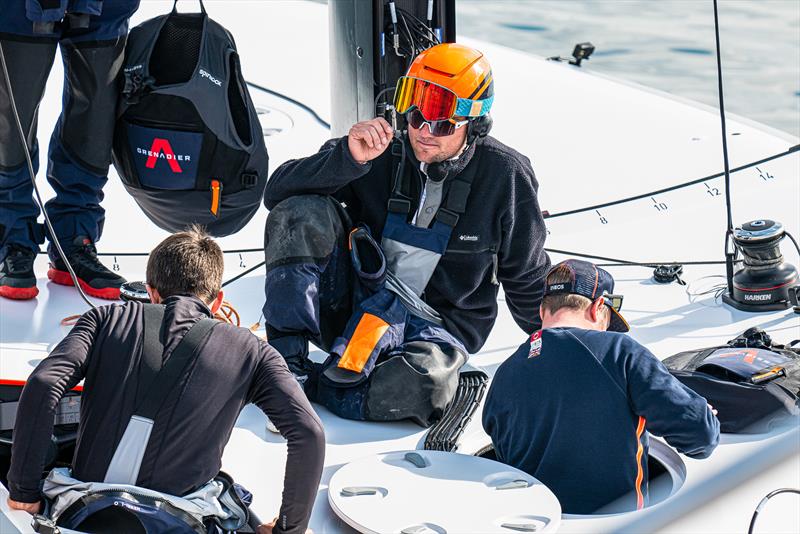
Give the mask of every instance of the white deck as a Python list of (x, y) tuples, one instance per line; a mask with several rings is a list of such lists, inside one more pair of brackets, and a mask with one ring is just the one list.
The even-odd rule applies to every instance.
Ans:
[[(497, 97), (493, 112), (496, 137), (530, 157), (540, 183), (540, 206), (552, 214), (644, 193), (720, 172), (722, 168), (718, 114), (637, 86), (606, 79), (498, 46), (466, 40), (487, 52), (495, 73)], [(564, 518), (558, 532), (632, 531), (717, 532), (745, 531), (755, 505), (770, 489), (800, 485), (800, 433), (794, 432), (738, 442), (728, 435), (709, 461), (685, 459), (688, 480), (682, 489), (667, 501), (641, 513), (590, 519)], [(722, 260), (725, 214), (720, 178), (672, 192), (583, 213), (549, 219), (547, 247), (635, 261)], [(231, 2), (206, 2), (210, 16), (228, 28), (236, 38), (246, 79), (293, 96), (329, 117), (327, 17), (325, 5), (295, 2)], [(633, 328), (630, 334), (662, 358), (686, 349), (719, 344), (758, 324), (781, 343), (800, 337), (800, 317), (789, 310), (759, 315), (740, 312), (717, 304), (709, 296), (692, 302), (682, 286), (654, 284), (650, 269), (639, 267), (609, 267), (625, 300), (623, 312)], [(0, 378), (23, 380), (67, 331), (58, 321), (86, 309), (74, 290), (46, 282), (46, 260), (40, 257), (36, 264), (40, 293), (36, 300), (21, 303), (0, 299)], [(345, 421), (316, 406), (325, 425), (328, 444), (324, 471), (311, 524), (316, 533), (350, 531), (328, 506), (327, 485), (333, 473), (344, 464), (368, 455), (421, 447), (425, 432), (411, 423), (382, 424)], [(251, 405), (242, 414), (225, 451), (222, 467), (255, 494), (254, 510), (263, 520), (276, 516), (280, 502), (285, 445), (280, 437), (265, 431), (265, 416)], [(734, 222), (767, 217), (782, 222), (788, 231), (800, 238), (800, 153), (796, 153), (732, 175)], [(112, 169), (103, 204), (107, 212), (105, 233), (99, 245), (100, 252), (147, 252), (166, 235), (148, 221), (124, 190)], [(327, 131), (303, 110), (278, 98), (251, 91), (257, 106), (274, 109), (290, 116), (294, 127), (266, 139), (272, 171), (285, 159), (310, 154), (327, 139)], [(799, 140), (737, 117), (728, 117), (731, 168), (783, 152)], [(525, 339), (502, 304), (497, 324), (485, 346), (469, 363), (490, 373)], [(227, 295), (241, 313), (244, 326), (258, 321), (263, 300), (262, 268), (226, 288)], [(800, 532), (797, 497), (782, 495), (769, 504), (760, 517), (757, 532)], [(44, 148), (60, 108), (60, 64), (55, 65), (41, 109), (39, 139)], [(224, 249), (261, 247), (266, 211), (262, 208), (250, 224), (236, 235), (220, 240)], [(226, 280), (263, 259), (261, 253), (226, 255)], [(120, 272), (131, 281), (143, 278), (145, 258), (116, 257)], [(476, 413), (461, 450), (469, 454), (487, 443)], [(167, 11), (172, 2), (144, 1), (134, 23)], [(724, 266), (686, 266), (684, 280), (724, 274)], [(787, 240), (782, 249), (788, 261), (800, 266), (800, 259)], [(24, 530), (30, 518), (23, 513), (11, 513), (15, 525)], [(38, 181), (46, 197), (52, 194), (41, 171)], [(5, 509), (4, 488), (0, 488), (0, 508)], [(459, 506), (442, 495), (442, 505)]]

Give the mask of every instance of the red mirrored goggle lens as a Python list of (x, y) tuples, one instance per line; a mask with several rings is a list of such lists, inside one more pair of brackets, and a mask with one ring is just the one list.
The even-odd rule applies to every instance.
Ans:
[(394, 105), (397, 112), (403, 114), (414, 108), (418, 109), (427, 121), (439, 121), (452, 118), (456, 109), (458, 97), (451, 90), (424, 80), (404, 76), (399, 79), (395, 90)]
[(414, 109), (405, 116), (410, 126), (415, 129), (418, 129), (427, 123), (429, 127), (432, 136), (436, 137), (440, 137), (452, 135), (457, 128), (457, 124), (449, 120), (431, 121), (426, 120), (418, 109)]

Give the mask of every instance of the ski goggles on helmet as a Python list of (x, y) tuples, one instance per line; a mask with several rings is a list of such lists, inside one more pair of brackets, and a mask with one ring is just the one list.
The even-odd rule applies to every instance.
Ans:
[(409, 125), (415, 129), (419, 129), (423, 127), (427, 124), (431, 135), (435, 137), (440, 137), (452, 135), (457, 129), (467, 124), (469, 120), (456, 121), (453, 119), (437, 120), (435, 121), (427, 120), (418, 109), (413, 109), (406, 114), (406, 119)]
[(452, 90), (428, 81), (413, 77), (403, 76), (398, 79), (394, 95), (394, 108), (399, 113), (404, 114), (413, 108), (417, 108), (427, 122), (442, 121), (456, 117), (478, 117), (488, 114), (493, 101), (493, 96), (482, 100), (475, 100), (460, 98)]

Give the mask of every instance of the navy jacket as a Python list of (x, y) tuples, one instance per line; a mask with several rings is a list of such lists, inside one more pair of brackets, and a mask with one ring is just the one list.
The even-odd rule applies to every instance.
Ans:
[(625, 334), (568, 328), (542, 330), (541, 354), (531, 351), (531, 341), (525, 343), (496, 371), (483, 412), (483, 426), (492, 439), (499, 460), (527, 472), (549, 487), (558, 498), (565, 513), (591, 513), (610, 504), (609, 511), (640, 509), (647, 500), (647, 479), (648, 432), (662, 437), (680, 452), (694, 458), (704, 458), (711, 454), (719, 441), (719, 423), (704, 399), (677, 381), (650, 351)]
[[(546, 232), (537, 197), (538, 185), (528, 158), (488, 136), (474, 149), (480, 152), (480, 158), (472, 157), (468, 165), (478, 165), (465, 213), (460, 217), (447, 248), (424, 293), (425, 301), (442, 315), (445, 328), (462, 342), (470, 353), (477, 352), (484, 344), (497, 316), (498, 282), (502, 283), (508, 306), (516, 323), (528, 334), (540, 328), (539, 309), (544, 278), (551, 263), (543, 249)], [(352, 158), (347, 145), (347, 137), (328, 142), (316, 155), (289, 161), (275, 170), (267, 185), (264, 200), (268, 210), (290, 196), (305, 194), (331, 195), (345, 204), (353, 221), (366, 223), (376, 239), (380, 241), (387, 213), (387, 203), (391, 193), (393, 178), (393, 158), (389, 149), (372, 161), (362, 165)], [(411, 184), (412, 214), (416, 212), (424, 181), (418, 174)], [(417, 169), (412, 161), (408, 166)]]

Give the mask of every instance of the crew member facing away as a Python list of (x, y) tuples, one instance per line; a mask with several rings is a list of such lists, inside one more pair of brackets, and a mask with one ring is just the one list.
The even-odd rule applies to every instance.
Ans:
[[(279, 350), (301, 381), (309, 377), (305, 392), (342, 417), (371, 420), (411, 419), (425, 426), (439, 418), (457, 388), (459, 367), (484, 344), (496, 318), (498, 289), (502, 283), (509, 308), (517, 324), (528, 334), (539, 328), (538, 306), (549, 260), (543, 249), (546, 232), (537, 199), (537, 184), (529, 159), (487, 135), (492, 124), (488, 113), (493, 101), (493, 78), (489, 63), (481, 52), (460, 44), (440, 44), (420, 53), (397, 83), (394, 100), (395, 110), (406, 115), (408, 135), (398, 135), (382, 117), (353, 124), (347, 136), (327, 142), (317, 154), (285, 163), (273, 173), (265, 193), (265, 204), (270, 210), (265, 233), (266, 276), (264, 313), (270, 343)], [(319, 375), (307, 359), (309, 339), (331, 354)]]
[[(245, 329), (209, 319), (222, 303), (221, 281), (224, 267), (222, 250), (197, 227), (168, 237), (150, 253), (146, 273), (152, 304), (130, 303), (99, 307), (88, 311), (29, 377), (20, 400), (9, 474), (10, 507), (36, 513), (40, 508), (40, 478), (52, 430), (56, 406), (63, 395), (84, 379), (77, 444), (70, 473), (53, 470), (44, 485), (49, 497), (73, 483), (86, 490), (86, 483), (126, 483), (175, 496), (203, 493), (220, 470), (222, 453), (242, 408), (252, 402), (264, 411), (288, 441), (288, 456), (284, 478), (283, 502), (276, 525), (261, 525), (259, 532), (304, 533), (316, 496), (324, 459), (324, 432), (319, 420), (279, 353)], [(143, 418), (150, 418), (149, 435), (142, 443), (135, 440)], [(68, 502), (54, 501), (54, 510), (62, 511)]]
[(651, 352), (628, 336), (629, 327), (619, 313), (623, 297), (613, 294), (614, 282), (610, 274), (588, 262), (567, 259), (548, 273), (541, 309), (543, 330), (535, 332), (496, 372), (483, 411), (483, 427), (491, 437), (499, 460), (531, 474), (552, 490), (566, 513), (582, 514), (641, 509), (648, 500), (648, 432), (662, 437), (680, 452), (694, 458), (707, 458), (719, 442), (719, 423), (707, 401), (677, 381)]

